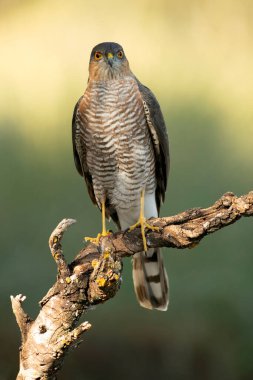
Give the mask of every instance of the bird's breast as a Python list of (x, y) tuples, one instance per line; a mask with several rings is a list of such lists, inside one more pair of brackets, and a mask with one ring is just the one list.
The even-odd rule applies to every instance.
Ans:
[(85, 143), (86, 151), (87, 164), (92, 175), (95, 181), (103, 183), (103, 186), (108, 188), (113, 187), (114, 191), (123, 194), (131, 192), (133, 196), (135, 191), (139, 193), (144, 183), (148, 181), (148, 176), (154, 177), (154, 154), (149, 131), (146, 120), (142, 98), (135, 79), (130, 77), (126, 79), (114, 80), (103, 82), (96, 82), (89, 84), (80, 107), (80, 119), (85, 127), (82, 133), (82, 137)]

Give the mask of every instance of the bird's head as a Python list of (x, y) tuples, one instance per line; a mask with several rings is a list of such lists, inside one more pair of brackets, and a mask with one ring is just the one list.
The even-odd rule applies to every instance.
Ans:
[(124, 53), (123, 48), (119, 44), (112, 42), (105, 42), (99, 44), (94, 47), (91, 53), (90, 59), (89, 68), (90, 79), (97, 80), (105, 80), (118, 79), (131, 74), (128, 61)]

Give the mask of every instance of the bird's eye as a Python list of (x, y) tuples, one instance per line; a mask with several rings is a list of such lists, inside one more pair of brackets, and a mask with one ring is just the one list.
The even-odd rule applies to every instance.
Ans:
[(102, 53), (100, 52), (95, 52), (94, 57), (97, 62), (99, 60), (102, 59)]
[(123, 58), (123, 54), (124, 55), (122, 50), (121, 50), (117, 53), (117, 57), (121, 59)]

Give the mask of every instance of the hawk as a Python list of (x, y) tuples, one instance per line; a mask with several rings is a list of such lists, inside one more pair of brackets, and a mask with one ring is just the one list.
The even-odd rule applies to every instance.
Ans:
[(163, 116), (158, 102), (152, 92), (137, 79), (130, 69), (129, 64), (122, 47), (118, 43), (104, 42), (94, 47), (90, 55), (88, 84), (84, 93), (75, 106), (72, 123), (72, 133), (74, 160), (78, 172), (85, 180), (91, 200), (98, 206), (102, 213), (102, 233), (98, 235), (96, 239), (86, 238), (98, 243), (100, 237), (109, 234), (106, 230), (105, 218), (112, 218), (120, 230), (131, 229), (141, 225), (144, 251), (134, 255), (133, 262), (133, 279), (136, 295), (140, 305), (149, 309), (167, 310), (168, 302), (168, 280), (161, 253), (159, 249), (147, 248), (144, 228), (153, 229), (157, 228), (147, 224), (146, 219), (159, 216), (160, 204), (164, 200), (169, 168), (169, 148), (167, 132)]

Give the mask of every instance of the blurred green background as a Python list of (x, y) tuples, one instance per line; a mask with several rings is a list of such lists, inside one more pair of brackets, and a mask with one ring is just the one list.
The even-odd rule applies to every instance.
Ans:
[[(66, 257), (70, 262), (83, 245), (82, 236), (94, 236), (100, 228), (100, 214), (88, 198), (84, 183), (74, 168), (71, 140), (71, 119), (75, 103), (84, 90), (87, 82), (89, 53), (93, 46), (102, 41), (115, 41), (123, 45), (133, 71), (140, 80), (153, 90), (159, 100), (166, 119), (169, 132), (171, 153), (171, 171), (166, 202), (162, 210), (163, 215), (173, 214), (190, 207), (210, 205), (226, 191), (232, 191), (239, 195), (253, 189), (252, 141), (253, 131), (253, 3), (249, 0), (238, 1), (234, 0), (147, 0), (109, 1), (59, 0), (54, 1), (0, 0), (0, 129), (1, 207), (0, 366), (0, 379), (14, 379), (18, 368), (19, 331), (11, 311), (9, 295), (23, 293), (28, 297), (24, 307), (34, 318), (38, 312), (38, 303), (55, 279), (57, 270), (48, 250), (48, 238), (52, 230), (63, 217), (75, 217), (79, 222), (65, 235), (64, 246)], [(140, 308), (135, 299), (132, 285), (130, 260), (125, 260), (122, 289), (114, 299), (85, 316), (93, 325), (79, 349), (69, 355), (58, 378), (78, 380), (131, 379), (253, 380), (253, 291), (252, 220), (247, 218), (207, 238), (195, 249), (182, 251), (166, 250), (164, 254), (170, 281), (170, 307), (166, 313), (152, 312)]]

